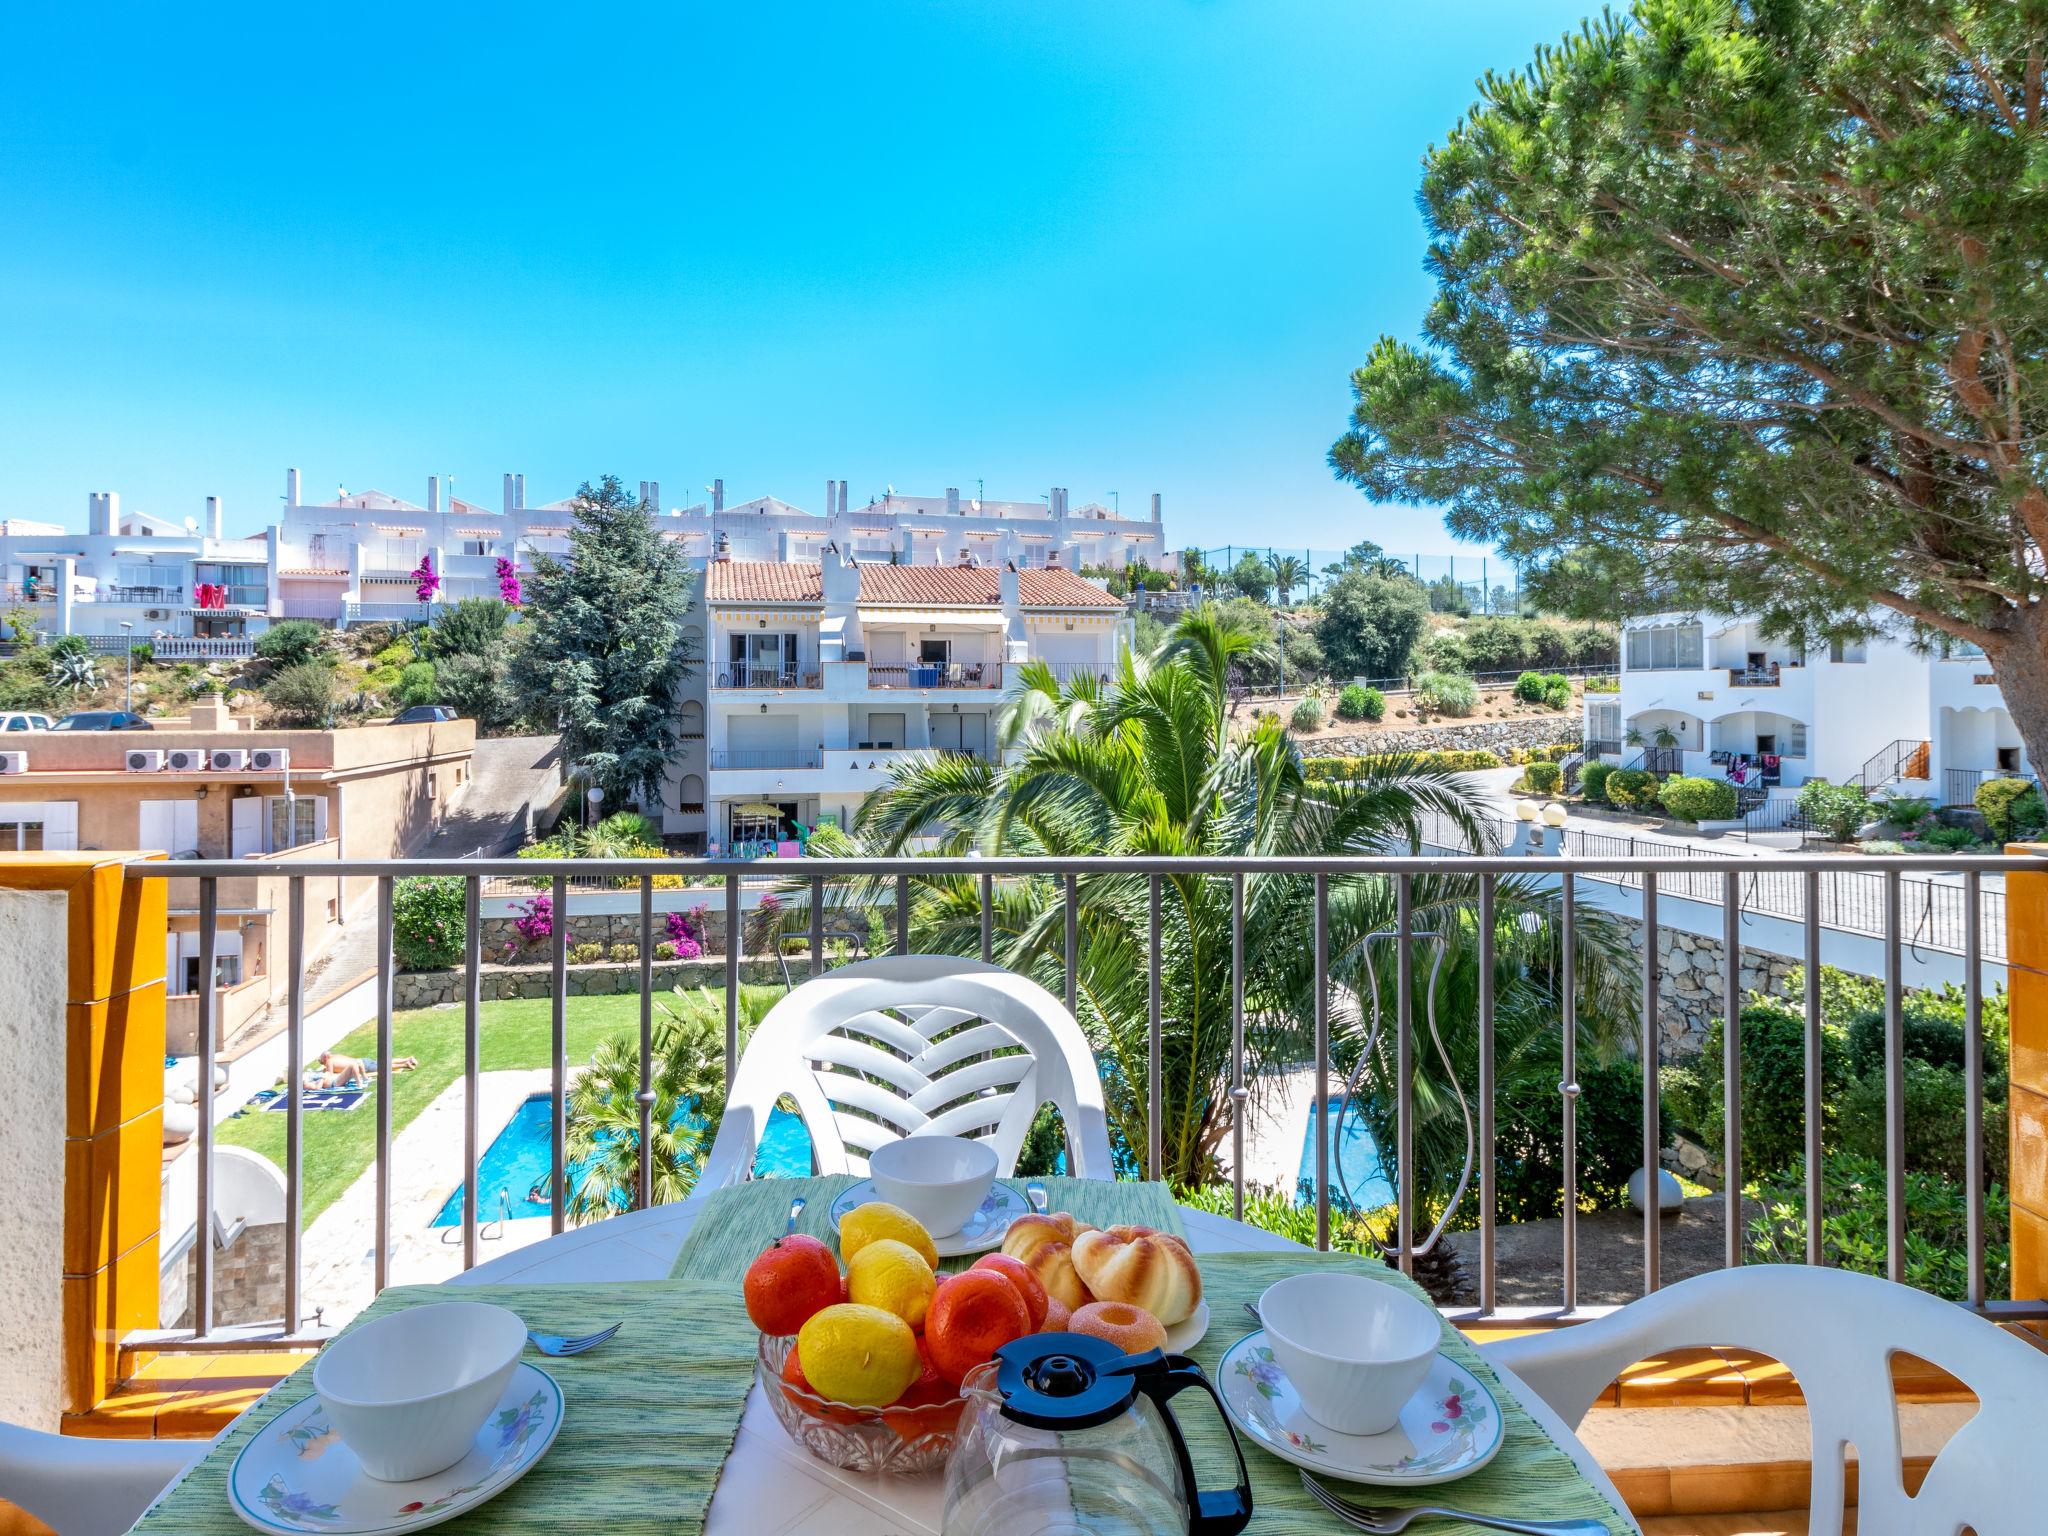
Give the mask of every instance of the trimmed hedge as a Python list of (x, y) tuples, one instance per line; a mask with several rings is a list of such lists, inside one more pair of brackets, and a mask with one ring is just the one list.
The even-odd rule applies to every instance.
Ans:
[(1658, 782), (1653, 775), (1641, 769), (1615, 769), (1606, 777), (1604, 786), (1605, 796), (1609, 803), (1623, 809), (1646, 808), (1656, 804)]
[(1376, 722), (1383, 718), (1385, 710), (1385, 698), (1381, 690), (1353, 682), (1342, 690), (1337, 701), (1336, 712), (1339, 718), (1352, 721), (1362, 720)]
[(1735, 786), (1726, 780), (1692, 776), (1675, 776), (1665, 781), (1658, 796), (1665, 810), (1677, 819), (1694, 823), (1705, 820), (1726, 820), (1735, 817), (1738, 799)]
[(1607, 780), (1616, 771), (1616, 765), (1604, 762), (1589, 762), (1580, 769), (1580, 786), (1583, 797), (1590, 802), (1605, 801)]
[(1522, 777), (1530, 792), (1541, 795), (1554, 795), (1561, 789), (1563, 774), (1561, 766), (1555, 762), (1539, 761), (1528, 764)]
[(2001, 843), (2012, 839), (2016, 833), (2035, 831), (2044, 824), (2044, 812), (2041, 800), (2029, 780), (2007, 777), (1986, 780), (1978, 785), (1973, 796), (1974, 807), (1984, 819), (1994, 839)]
[(1494, 752), (1483, 750), (1436, 750), (1410, 753), (1373, 754), (1364, 756), (1335, 756), (1306, 758), (1303, 763), (1304, 777), (1311, 781), (1343, 781), (1358, 778), (1371, 771), (1397, 764), (1417, 772), (1463, 772), (1503, 767), (1502, 759)]

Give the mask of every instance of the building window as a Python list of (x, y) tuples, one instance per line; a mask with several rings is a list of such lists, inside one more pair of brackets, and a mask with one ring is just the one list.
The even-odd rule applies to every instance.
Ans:
[(2021, 749), (2017, 747), (1999, 747), (1997, 751), (1998, 768), (2004, 773), (2019, 773)]
[(1862, 664), (1867, 661), (1867, 643), (1863, 640), (1842, 641), (1838, 639), (1830, 643), (1830, 661), (1835, 663)]
[(284, 796), (267, 797), (270, 834), (270, 851), (274, 852), (320, 841), (326, 834), (326, 801), (324, 797), (295, 796), (289, 802)]
[(429, 771), (427, 787), (429, 801), (436, 799), (438, 795), (438, 773)]
[(1788, 724), (1780, 756), (1804, 759), (1808, 754), (1807, 737), (1807, 727), (1804, 722), (1792, 721)]
[(1697, 623), (1683, 625), (1661, 626), (1628, 630), (1626, 662), (1630, 671), (1696, 669), (1703, 666), (1703, 626)]
[(1608, 742), (1619, 742), (1621, 738), (1620, 707), (1619, 702), (1602, 702), (1588, 704), (1587, 735), (1589, 740)]

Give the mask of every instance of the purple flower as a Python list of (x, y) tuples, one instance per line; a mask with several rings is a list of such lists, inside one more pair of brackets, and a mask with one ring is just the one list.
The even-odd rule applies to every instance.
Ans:
[(421, 561), (411, 574), (416, 583), (416, 594), (421, 603), (430, 602), (441, 587), (441, 579), (432, 566), (431, 555), (423, 555)]
[(517, 909), (519, 914), (514, 921), (514, 927), (524, 943), (535, 943), (550, 937), (553, 932), (553, 918), (551, 897), (542, 893), (532, 898)]
[(522, 604), (523, 590), (514, 562), (510, 558), (499, 557), (496, 562), (496, 571), (502, 600), (510, 607), (518, 608)]

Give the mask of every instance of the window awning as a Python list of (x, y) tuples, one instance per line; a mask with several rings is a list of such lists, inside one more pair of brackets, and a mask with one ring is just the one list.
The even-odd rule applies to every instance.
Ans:
[(999, 609), (987, 608), (961, 609), (910, 607), (876, 607), (862, 606), (857, 610), (862, 625), (942, 625), (955, 628), (990, 629), (1000, 630), (1005, 627), (1005, 616)]

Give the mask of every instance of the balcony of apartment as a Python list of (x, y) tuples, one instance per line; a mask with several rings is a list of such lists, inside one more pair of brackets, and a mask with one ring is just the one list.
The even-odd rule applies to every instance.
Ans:
[(797, 664), (729, 662), (718, 667), (710, 676), (711, 686), (719, 690), (764, 692), (807, 691), (820, 689), (823, 685), (822, 675), (814, 660), (810, 665)]
[(995, 660), (936, 660), (893, 663), (868, 662), (864, 679), (870, 692), (931, 691), (941, 692), (968, 691), (1000, 692), (1004, 686), (1005, 664)]
[[(1803, 1504), (1813, 1440), (1846, 1400), (1883, 1399), (1858, 1451), (1864, 1531), (1909, 1529), (1906, 1514), (1989, 1531), (2024, 1529), (1981, 1501), (2036, 1477), (2025, 1453), (2001, 1450), (1998, 1477), (1942, 1472), (1946, 1435), (1963, 1458), (2002, 1422), (2019, 1447), (2048, 1388), (2048, 1363), (2011, 1332), (2048, 1314), (2048, 1252), (2006, 1236), (2048, 1220), (2038, 1113), (2048, 1069), (2021, 1049), (2008, 1064), (2015, 1144), (2009, 1183), (1984, 1177), (2001, 1120), (1984, 1090), (1993, 1003), (2007, 972), (2048, 969), (2048, 861), (1961, 856), (1728, 858), (1612, 852), (1583, 837), (1570, 848), (1426, 840), (1419, 854), (1263, 858), (779, 859), (771, 873), (731, 860), (346, 861), (349, 876), (449, 875), (469, 885), (454, 968), (402, 977), (408, 1000), (442, 984), (455, 1003), (417, 1017), (386, 1000), (362, 1030), (383, 1062), (421, 1054), (402, 1123), (374, 1084), (354, 1110), (321, 1109), (293, 1072), (260, 1123), (278, 1131), (277, 1185), (260, 1221), (230, 1209), (254, 1133), (208, 1114), (171, 1170), (172, 1207), (148, 1200), (57, 1203), (110, 1253), (198, 1231), (177, 1319), (159, 1316), (155, 1264), (121, 1316), (114, 1277), (77, 1298), (108, 1342), (74, 1432), (215, 1434), (296, 1360), (245, 1352), (319, 1349), (387, 1287), (517, 1280), (537, 1314), (558, 1279), (601, 1289), (558, 1294), (576, 1329), (627, 1318), (627, 1334), (568, 1369), (587, 1392), (646, 1355), (631, 1330), (655, 1316), (691, 1371), (735, 1370), (726, 1427), (738, 1422), (757, 1339), (704, 1313), (712, 1293), (600, 1287), (697, 1275), (710, 1239), (737, 1265), (783, 1230), (791, 1202), (764, 1173), (844, 1175), (811, 1189), (802, 1229), (832, 1241), (831, 1201), (852, 1178), (827, 1124), (893, 1140), (898, 1100), (954, 1104), (944, 1128), (975, 1136), (998, 1123), (1041, 1045), (961, 1050), (974, 1092), (954, 1095), (893, 1010), (932, 1003), (948, 1027), (977, 1018), (976, 961), (999, 962), (1067, 1058), (1054, 1134), (1074, 1180), (1046, 1177), (1056, 1206), (1108, 1225), (1118, 1210), (1185, 1233), (1211, 1318), (1187, 1351), (1224, 1388), (1240, 1305), (1286, 1274), (1326, 1269), (1375, 1278), (1435, 1304), (1473, 1405), (1513, 1417), (1501, 1461), (1435, 1493), (1537, 1518), (1600, 1510), (1609, 1531), (1806, 1530), (1806, 1525), (1710, 1526), (1708, 1517)], [(565, 1039), (598, 1004), (654, 1071), (671, 986), (709, 986), (711, 1069), (735, 1084), (706, 1186), (660, 1207), (651, 1161), (619, 1183), (616, 1214), (573, 1227), (567, 1134), (579, 1059), (499, 999), (546, 998)], [(1823, 961), (1913, 990), (1959, 979), (1954, 1026), (1970, 1061), (1949, 1146), (1909, 1135), (1905, 1095), (1875, 1100), (1878, 1150), (1842, 1189), (1818, 1106)], [(769, 1076), (764, 1023), (743, 1050), (743, 979), (793, 985), (877, 950), (952, 956), (945, 998), (892, 979), (890, 1037), (877, 1044), (870, 1013), (814, 1038)], [(819, 1469), (761, 1413), (703, 1498), (709, 1532), (751, 1529), (778, 1498), (852, 1522), (844, 1490), (894, 1511), (898, 1482)], [(1761, 1026), (1741, 1018), (1751, 968), (1714, 937), (1807, 967), (1787, 1081), (1743, 1067)], [(491, 879), (616, 881), (583, 918), (570, 888), (549, 932), (518, 967), (496, 961), (506, 925), (481, 897)], [(1665, 1140), (1662, 1068), (1680, 1057), (1730, 1091), (1713, 1149)], [(132, 889), (175, 876), (223, 885), (246, 872), (226, 862), (125, 867), (113, 884), (134, 911), (102, 928), (137, 956), (164, 951)], [(670, 910), (697, 924), (703, 959), (652, 963), (574, 958), (602, 924), (605, 945), (665, 932)], [(1251, 1428), (1241, 1431), (1256, 1502), (1308, 1526), (1298, 1481)], [(1910, 1199), (1935, 1152), (1954, 1157), (1953, 1219), (1936, 1237)], [(1680, 1208), (1631, 1208), (1620, 1180), (1684, 1156)], [(313, 876), (289, 872), (273, 945), (303, 945)], [(193, 1478), (148, 1530), (180, 1528), (220, 1479)], [(1603, 982), (1600, 963), (1681, 950), (1680, 964)], [(1459, 969), (1505, 988), (1437, 982), (1446, 931), (1460, 934)], [(1080, 1024), (1116, 1009), (1116, 1057), (1096, 1060)], [(1873, 1073), (1903, 1074), (1908, 1039), (1891, 1028)], [(1950, 895), (1938, 932), (1921, 925), (1919, 884)], [(1560, 1058), (1531, 1072), (1501, 1070), (1547, 1040)], [(802, 1114), (770, 1118), (781, 1093), (815, 1086)], [(1815, 1098), (1802, 1092), (1798, 1032), (1809, 1025)], [(2039, 1026), (2024, 990), (2011, 998), (2015, 1038)], [(855, 1077), (815, 1073), (817, 1056), (869, 1062)], [(1700, 1312), (1701, 1286), (1757, 1288)], [(635, 1405), (641, 1417), (709, 1412), (678, 1401)], [(373, 953), (393, 952), (389, 908), (375, 917)], [(640, 1101), (639, 1143), (654, 1140), (652, 1082)], [(1718, 1019), (1722, 1053), (1700, 1059), (1696, 1036)], [(521, 1497), (554, 1498), (544, 1462)], [(1216, 944), (1189, 949), (1195, 905)], [(1953, 1291), (1947, 1302), (1908, 1292), (1919, 1278)], [(1698, 1014), (1689, 1051), (1670, 1010)], [(628, 996), (592, 998), (604, 969)], [(380, 1313), (436, 1294), (389, 1294)], [(310, 1395), (303, 1375), (273, 1405)]]

